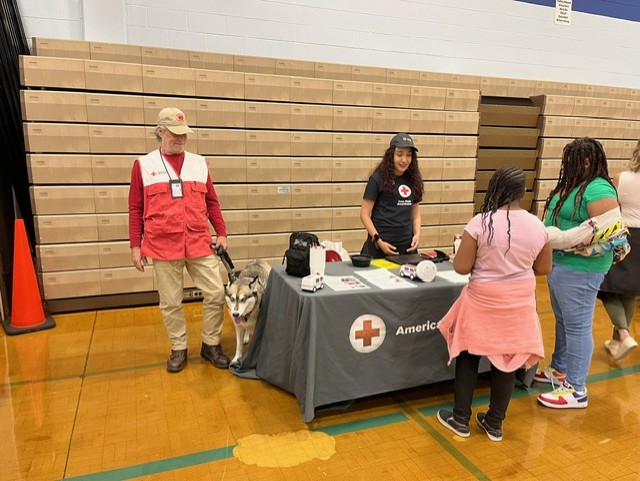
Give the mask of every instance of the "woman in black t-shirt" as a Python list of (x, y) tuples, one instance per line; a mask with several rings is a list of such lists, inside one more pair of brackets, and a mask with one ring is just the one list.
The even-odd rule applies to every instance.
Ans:
[(419, 243), (421, 221), (419, 206), (423, 196), (424, 188), (418, 164), (417, 150), (409, 134), (399, 133), (393, 137), (381, 161), (370, 177), (363, 196), (360, 213), (361, 220), (369, 235), (362, 248), (361, 253), (370, 255), (375, 258), (382, 258), (388, 255), (403, 254), (416, 251)]

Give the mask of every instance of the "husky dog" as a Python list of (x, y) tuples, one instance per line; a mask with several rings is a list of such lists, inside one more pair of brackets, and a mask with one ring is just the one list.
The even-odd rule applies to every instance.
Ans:
[(225, 289), (225, 295), (226, 303), (233, 321), (236, 334), (236, 352), (231, 362), (235, 363), (242, 357), (243, 345), (248, 343), (256, 324), (263, 295), (271, 268), (265, 261), (253, 260), (246, 265), (234, 280), (230, 279)]

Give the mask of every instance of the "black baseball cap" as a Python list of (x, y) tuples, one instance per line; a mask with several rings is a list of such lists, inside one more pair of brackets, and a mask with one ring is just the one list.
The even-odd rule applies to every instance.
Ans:
[(392, 138), (390, 142), (390, 146), (397, 147), (408, 147), (412, 148), (416, 152), (419, 150), (415, 146), (413, 140), (409, 134), (405, 133), (398, 133)]

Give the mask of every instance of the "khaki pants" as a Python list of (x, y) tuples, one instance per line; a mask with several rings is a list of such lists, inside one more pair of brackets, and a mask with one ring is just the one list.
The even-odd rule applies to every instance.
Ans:
[(182, 305), (184, 284), (183, 271), (185, 266), (196, 287), (203, 292), (203, 323), (202, 342), (209, 345), (216, 345), (220, 343), (221, 332), (224, 318), (224, 288), (219, 271), (219, 261), (217, 256), (212, 254), (204, 257), (166, 261), (154, 259), (153, 263), (160, 301), (159, 305), (163, 318), (164, 324), (170, 340), (172, 350), (187, 349), (187, 335), (186, 322)]

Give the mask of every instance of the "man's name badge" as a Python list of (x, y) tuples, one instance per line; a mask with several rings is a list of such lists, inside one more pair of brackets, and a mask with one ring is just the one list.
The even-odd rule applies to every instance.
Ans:
[(170, 180), (171, 192), (171, 197), (175, 199), (176, 198), (182, 198), (184, 197), (183, 190), (183, 184), (181, 179), (172, 179)]

